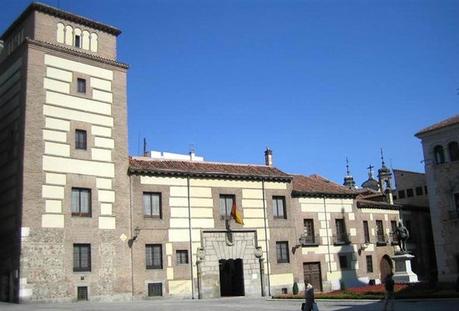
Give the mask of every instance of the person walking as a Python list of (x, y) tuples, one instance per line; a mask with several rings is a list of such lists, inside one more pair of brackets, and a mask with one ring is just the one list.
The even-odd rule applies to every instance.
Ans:
[(314, 289), (312, 285), (310, 284), (308, 280), (306, 281), (305, 282), (305, 303), (303, 304), (302, 311), (312, 311), (315, 302), (314, 299)]
[[(389, 310), (393, 311), (394, 309), (394, 289), (395, 283), (393, 279), (393, 274), (391, 271), (386, 277), (384, 281), (385, 294), (384, 307), (383, 311), (387, 311)], [(389, 304), (390, 305), (390, 309), (388, 309)]]

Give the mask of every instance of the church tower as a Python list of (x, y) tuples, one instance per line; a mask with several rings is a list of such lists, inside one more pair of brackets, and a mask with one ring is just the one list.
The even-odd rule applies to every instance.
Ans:
[(346, 176), (344, 177), (344, 181), (343, 185), (349, 188), (350, 189), (354, 189), (356, 188), (356, 184), (353, 177), (350, 172), (349, 166), (349, 162), (347, 156), (346, 159)]
[(381, 167), (378, 171), (378, 176), (379, 186), (382, 193), (386, 196), (386, 200), (388, 204), (393, 204), (392, 186), (391, 185), (392, 174), (389, 168), (386, 167), (384, 159), (383, 151), (381, 148)]

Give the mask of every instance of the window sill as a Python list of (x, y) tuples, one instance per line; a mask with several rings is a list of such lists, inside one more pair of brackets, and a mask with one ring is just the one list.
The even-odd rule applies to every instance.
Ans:
[(162, 217), (160, 216), (154, 216), (144, 215), (144, 219), (153, 219), (162, 220)]
[(78, 273), (90, 273), (91, 271), (92, 270), (80, 269), (73, 269), (73, 272)]
[(77, 218), (92, 218), (92, 215), (78, 214), (73, 214), (70, 216)]
[(273, 216), (273, 219), (278, 220), (287, 220), (287, 217), (275, 216)]
[(154, 267), (148, 266), (147, 265), (146, 270), (163, 270), (163, 267)]
[(302, 244), (302, 247), (317, 247), (321, 244), (317, 243), (309, 243), (305, 244)]
[(376, 244), (376, 246), (387, 246), (387, 242), (383, 241), (377, 241)]
[(332, 244), (336, 246), (343, 245), (348, 245), (352, 243), (349, 241), (336, 241)]

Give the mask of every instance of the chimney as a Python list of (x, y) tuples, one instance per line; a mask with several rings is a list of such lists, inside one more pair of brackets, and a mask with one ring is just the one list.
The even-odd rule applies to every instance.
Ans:
[(265, 154), (265, 165), (271, 167), (272, 167), (273, 163), (272, 158), (272, 150), (268, 147), (267, 147), (264, 154)]

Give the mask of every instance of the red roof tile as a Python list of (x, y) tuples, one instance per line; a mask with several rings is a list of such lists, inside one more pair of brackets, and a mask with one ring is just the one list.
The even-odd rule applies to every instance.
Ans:
[(414, 135), (417, 137), (426, 133), (443, 128), (449, 126), (457, 124), (459, 124), (459, 115), (457, 115), (452, 117), (435, 124), (423, 129)]
[(344, 186), (340, 185), (325, 178), (317, 175), (306, 176), (300, 175), (293, 175), (293, 196), (328, 196), (351, 197), (355, 197), (358, 193)]
[(290, 182), (292, 177), (276, 168), (260, 165), (230, 164), (224, 163), (206, 162), (171, 160), (158, 160), (147, 158), (129, 158), (130, 164), (129, 169), (131, 173), (136, 174), (168, 175), (183, 176), (197, 176), (219, 178), (223, 178), (267, 180), (274, 180)]

